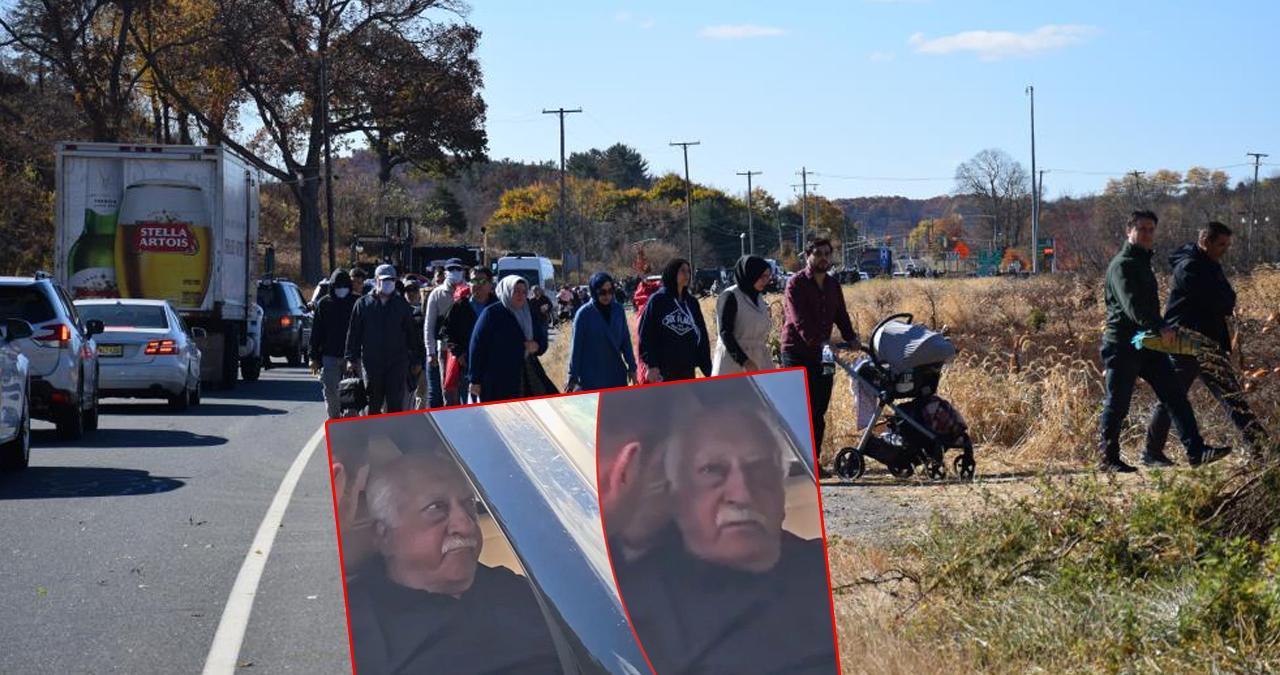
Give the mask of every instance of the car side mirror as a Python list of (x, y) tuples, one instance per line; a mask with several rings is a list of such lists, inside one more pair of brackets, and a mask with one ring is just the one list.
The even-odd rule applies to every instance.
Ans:
[(195, 327), (191, 328), (191, 338), (198, 340), (204, 340), (207, 336), (207, 331), (202, 327)]
[(102, 320), (98, 319), (91, 319), (86, 322), (86, 335), (91, 336), (100, 334), (105, 331), (105, 326)]
[(5, 329), (5, 340), (9, 342), (21, 339), (30, 338), (33, 334), (33, 329), (29, 323), (21, 319), (10, 318), (4, 321)]

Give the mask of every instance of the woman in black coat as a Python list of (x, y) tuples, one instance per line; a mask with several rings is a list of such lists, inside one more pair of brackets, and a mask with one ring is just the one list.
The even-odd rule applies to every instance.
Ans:
[(662, 288), (650, 296), (641, 316), (639, 328), (639, 355), (648, 368), (648, 382), (685, 380), (696, 378), (696, 370), (701, 370), (704, 376), (709, 376), (712, 368), (709, 337), (698, 301), (689, 291), (692, 271), (687, 259), (675, 258), (665, 267), (662, 276)]

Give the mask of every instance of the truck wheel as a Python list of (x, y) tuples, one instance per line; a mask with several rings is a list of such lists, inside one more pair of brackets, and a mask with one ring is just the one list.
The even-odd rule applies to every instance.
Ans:
[(224, 326), (224, 346), (222, 362), (222, 368), (221, 389), (233, 389), (237, 379), (237, 373), (239, 342), (235, 325), (227, 322)]
[(240, 360), (240, 371), (243, 380), (247, 382), (255, 382), (259, 380), (262, 367), (262, 362), (260, 358), (255, 356), (249, 356)]
[(0, 471), (19, 471), (28, 467), (30, 455), (30, 423), (29, 398), (24, 406), (23, 415), (18, 426), (18, 433), (14, 439), (0, 446)]

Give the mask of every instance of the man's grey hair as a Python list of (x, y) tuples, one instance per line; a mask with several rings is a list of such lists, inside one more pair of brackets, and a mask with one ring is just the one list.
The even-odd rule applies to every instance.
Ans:
[(402, 490), (407, 486), (409, 473), (401, 464), (410, 462), (414, 464), (436, 463), (444, 467), (454, 467), (452, 460), (445, 456), (435, 453), (417, 453), (403, 455), (372, 471), (366, 486), (366, 495), (371, 516), (377, 522), (391, 528), (399, 527), (401, 520), (401, 503), (404, 496)]
[(768, 415), (760, 403), (749, 405), (739, 402), (727, 403), (717, 403), (689, 408), (675, 420), (671, 427), (672, 432), (667, 441), (663, 460), (664, 474), (671, 490), (680, 486), (682, 462), (686, 454), (696, 450), (694, 439), (699, 433), (703, 433), (707, 417), (715, 415), (732, 414), (758, 422), (768, 433), (775, 450), (770, 456), (778, 464), (780, 481), (785, 480), (790, 470), (789, 463), (783, 460), (783, 449), (789, 446), (788, 439), (779, 426), (782, 421)]

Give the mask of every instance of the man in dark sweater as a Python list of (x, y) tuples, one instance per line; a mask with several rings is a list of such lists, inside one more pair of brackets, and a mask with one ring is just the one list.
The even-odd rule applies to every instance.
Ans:
[(824, 548), (821, 539), (806, 540), (782, 529), (786, 511), (786, 466), (774, 423), (759, 414), (759, 405), (743, 400), (717, 403), (713, 410), (699, 409), (672, 426), (677, 436), (665, 444), (664, 466), (675, 527), (668, 528), (642, 557), (620, 566), (614, 560), (620, 591), (637, 635), (657, 673), (836, 673), (835, 638)]
[(347, 335), (353, 307), (356, 299), (352, 292), (352, 279), (347, 271), (338, 268), (331, 276), (329, 293), (318, 301), (315, 309), (309, 347), (312, 374), (320, 373), (329, 419), (341, 417), (341, 409), (338, 393), (338, 388), (342, 375)]
[[(1129, 409), (1135, 384), (1139, 377), (1147, 381), (1172, 416), (1189, 461), (1194, 466), (1214, 461), (1230, 453), (1230, 448), (1206, 447), (1184, 388), (1180, 387), (1167, 355), (1158, 351), (1136, 348), (1132, 343), (1133, 336), (1142, 331), (1158, 332), (1165, 343), (1173, 343), (1177, 332), (1160, 318), (1157, 281), (1151, 266), (1157, 216), (1152, 211), (1134, 211), (1127, 224), (1127, 241), (1108, 266), (1104, 290), (1107, 318), (1101, 349), (1106, 390), (1100, 422), (1101, 432), (1099, 470), (1126, 473), (1137, 471), (1120, 457), (1120, 434)], [(1144, 464), (1167, 467), (1170, 463), (1164, 456), (1144, 455)]]
[[(1169, 258), (1174, 273), (1164, 319), (1168, 324), (1195, 331), (1215, 341), (1219, 348), (1216, 361), (1225, 365), (1231, 348), (1227, 319), (1234, 311), (1236, 295), (1220, 263), (1231, 246), (1233, 232), (1223, 223), (1209, 222), (1199, 233), (1198, 242), (1185, 244)], [(1257, 457), (1266, 453), (1267, 433), (1243, 398), (1242, 388), (1233, 371), (1226, 367), (1202, 369), (1196, 356), (1172, 355), (1171, 360), (1179, 386), (1186, 392), (1198, 377), (1222, 405)], [(1148, 457), (1162, 457), (1171, 421), (1168, 409), (1160, 403), (1154, 410), (1147, 430), (1146, 451)]]
[(369, 559), (347, 584), (350, 629), (356, 670), (361, 675), (436, 673), (561, 673), (561, 667), (548, 626), (528, 581), (505, 567), (489, 567), (478, 562), (484, 543), (475, 493), (454, 462), (440, 454), (420, 452), (403, 456), (375, 469), (368, 482), (367, 494), (379, 556)]
[[(838, 348), (857, 343), (857, 335), (847, 311), (842, 290), (838, 282), (827, 274), (831, 265), (832, 245), (828, 239), (818, 238), (810, 241), (806, 249), (806, 267), (788, 281), (784, 294), (784, 323), (781, 342), (781, 360), (784, 367), (804, 366), (807, 376), (816, 455), (820, 458), (825, 431), (825, 420), (834, 381), (834, 370), (826, 373), (822, 360), (823, 346), (830, 340), (833, 327), (838, 327), (846, 345), (832, 345)], [(832, 475), (819, 465), (820, 478)]]
[(414, 322), (411, 308), (401, 295), (396, 294), (396, 270), (390, 265), (383, 264), (375, 271), (375, 289), (355, 303), (347, 335), (345, 356), (349, 370), (359, 372), (362, 365), (368, 400), (368, 414), (401, 411), (404, 406), (409, 375), (420, 373), (425, 356), (421, 350), (420, 334)]

